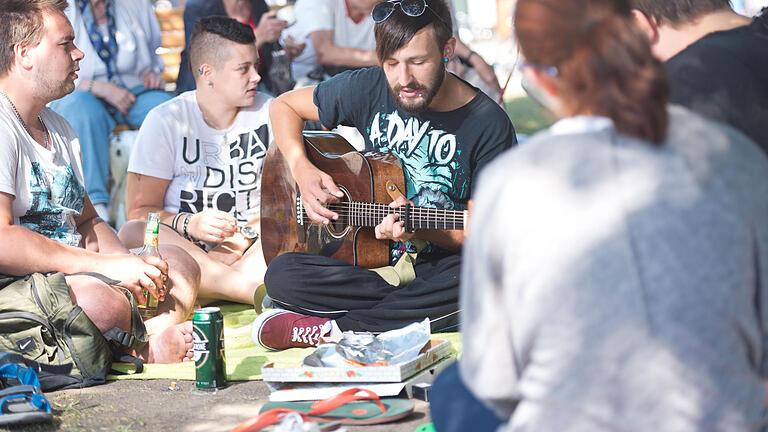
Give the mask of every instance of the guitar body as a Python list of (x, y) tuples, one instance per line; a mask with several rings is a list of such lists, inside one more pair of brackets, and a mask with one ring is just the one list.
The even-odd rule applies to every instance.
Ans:
[[(327, 227), (308, 220), (301, 210), (298, 187), (294, 181), (289, 168), (276, 144), (269, 148), (263, 165), (261, 209), (261, 235), (263, 252), (267, 265), (276, 257), (287, 252), (305, 252), (327, 256), (366, 268), (373, 268), (389, 265), (389, 242), (376, 239), (373, 227), (360, 227), (332, 221)], [(405, 190), (403, 169), (397, 157), (387, 153), (369, 152), (363, 153), (356, 151), (342, 136), (326, 132), (304, 132), (304, 143), (308, 159), (318, 168), (331, 176), (346, 196), (341, 200), (388, 204), (393, 200), (387, 191), (387, 183), (393, 184), (401, 191)], [(300, 223), (302, 217), (307, 222)]]

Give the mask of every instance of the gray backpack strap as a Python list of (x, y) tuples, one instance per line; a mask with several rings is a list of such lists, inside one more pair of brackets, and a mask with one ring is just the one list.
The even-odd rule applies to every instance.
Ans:
[[(114, 361), (130, 363), (134, 365), (135, 369), (134, 373), (141, 373), (143, 370), (143, 362), (138, 358), (123, 351), (116, 344), (122, 347), (130, 347), (130, 344), (136, 344), (136, 338), (132, 334), (123, 331), (117, 327), (114, 327), (103, 334), (108, 341), (115, 342), (109, 346), (112, 352)], [(112, 369), (111, 373), (118, 375), (126, 374), (127, 373)]]
[[(141, 360), (121, 350), (117, 347), (124, 347), (139, 351), (145, 346), (148, 340), (145, 326), (141, 317), (134, 297), (130, 291), (122, 287), (119, 287), (128, 299), (131, 305), (131, 332), (126, 332), (117, 327), (114, 327), (103, 334), (108, 341), (115, 342), (111, 346), (113, 356), (116, 361), (131, 363), (135, 366), (135, 373), (141, 373), (143, 370), (143, 364)], [(112, 373), (119, 374), (123, 374), (113, 369)]]
[(125, 346), (127, 346), (134, 350), (138, 351), (144, 347), (148, 341), (148, 337), (145, 326), (134, 297), (132, 293), (125, 288), (118, 286), (122, 291), (128, 300), (131, 306), (131, 330), (130, 334), (132, 337)]

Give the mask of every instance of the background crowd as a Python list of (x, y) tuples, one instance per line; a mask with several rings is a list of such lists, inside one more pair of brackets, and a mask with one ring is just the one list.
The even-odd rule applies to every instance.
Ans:
[[(113, 223), (124, 218), (110, 213), (110, 190), (122, 173), (110, 173), (109, 137), (113, 132), (139, 128), (149, 111), (177, 94), (196, 88), (186, 49), (182, 49), (178, 75), (167, 84), (161, 77), (165, 67), (161, 56), (162, 34), (153, 8), (183, 10), (185, 42), (183, 46), (188, 46), (193, 27), (202, 17), (216, 15), (231, 17), (249, 25), (253, 30), (260, 56), (259, 73), (261, 77), (259, 92), (275, 96), (293, 88), (316, 84), (344, 70), (373, 66), (377, 64), (370, 11), (377, 0), (302, 0), (271, 5), (264, 0), (192, 0), (176, 2), (141, 0), (76, 0), (65, 13), (75, 29), (76, 43), (85, 53), (75, 92), (49, 105), (71, 123), (81, 140), (86, 189), (99, 215)], [(479, 54), (460, 42), (457, 48), (453, 70), (463, 74), (472, 74), (475, 83), (493, 98), (501, 102), (502, 90), (493, 68)], [(350, 140), (360, 140), (353, 132)], [(119, 205), (124, 198), (118, 194)]]

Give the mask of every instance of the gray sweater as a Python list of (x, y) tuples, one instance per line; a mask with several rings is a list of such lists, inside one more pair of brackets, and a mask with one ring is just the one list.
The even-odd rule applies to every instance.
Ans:
[(662, 148), (617, 133), (612, 127), (596, 132), (555, 136), (545, 131), (498, 158), (480, 175), (464, 257), (461, 292), (464, 340), (461, 374), (469, 389), (510, 422), (503, 429), (513, 431), (758, 431), (766, 424), (763, 380), (768, 377), (768, 160), (752, 141), (732, 129), (715, 125), (679, 107), (670, 107), (670, 131)]

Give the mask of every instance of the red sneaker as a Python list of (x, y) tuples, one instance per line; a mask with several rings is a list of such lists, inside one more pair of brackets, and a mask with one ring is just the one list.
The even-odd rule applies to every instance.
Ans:
[(331, 328), (329, 323), (330, 319), (304, 315), (280, 309), (272, 309), (264, 312), (257, 317), (253, 323), (251, 336), (253, 341), (265, 348), (272, 350), (279, 350), (296, 347), (303, 348), (317, 346), (319, 337), (329, 334)]

